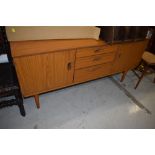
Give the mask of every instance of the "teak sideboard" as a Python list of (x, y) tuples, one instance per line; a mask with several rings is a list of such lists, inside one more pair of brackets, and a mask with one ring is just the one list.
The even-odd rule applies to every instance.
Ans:
[(40, 107), (39, 100), (39, 94), (50, 91), (80, 83), (99, 78), (121, 72), (123, 73), (121, 80), (123, 80), (128, 70), (132, 69), (137, 66), (141, 59), (141, 57), (147, 45), (148, 40), (139, 41), (133, 42), (128, 42), (110, 45), (101, 40), (87, 39), (79, 39), (77, 40), (53, 40), (31, 41), (18, 41), (10, 42), (12, 55), (17, 73), (22, 93), (24, 97), (34, 96), (36, 104), (38, 108)]

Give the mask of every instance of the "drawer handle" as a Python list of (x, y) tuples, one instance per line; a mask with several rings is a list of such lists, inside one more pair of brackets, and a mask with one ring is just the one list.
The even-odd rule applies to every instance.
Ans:
[(67, 69), (70, 70), (71, 70), (72, 66), (72, 63), (70, 61), (67, 65)]
[(101, 50), (100, 49), (96, 49), (95, 52), (96, 53), (101, 52)]
[(96, 57), (92, 60), (95, 61), (97, 61), (101, 59), (101, 57)]

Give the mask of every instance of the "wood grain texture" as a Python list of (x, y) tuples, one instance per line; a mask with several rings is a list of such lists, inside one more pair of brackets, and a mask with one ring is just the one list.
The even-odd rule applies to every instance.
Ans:
[(112, 45), (114, 46), (110, 45), (104, 45), (106, 46), (101, 46), (95, 47), (85, 48), (77, 49), (76, 58), (84, 57), (100, 54), (107, 53), (115, 51), (117, 51), (117, 45)]
[(39, 55), (23, 57), (19, 58), (15, 58), (14, 61), (17, 73), (17, 74), (19, 81), (22, 92), (22, 93), (24, 96), (28, 96), (32, 94), (37, 94), (43, 90), (46, 90), (47, 87), (46, 86), (47, 80), (46, 82), (47, 77), (46, 70), (47, 58), (47, 54), (43, 55)]
[[(47, 54), (31, 56), (16, 58), (14, 60), (17, 72), (17, 74), (20, 84), (23, 96), (30, 96), (34, 94), (38, 94), (50, 89), (50, 90), (55, 89), (58, 87), (62, 87), (71, 83), (72, 83), (73, 79), (74, 65), (75, 51), (69, 50), (71, 51), (64, 51), (51, 53)], [(68, 69), (68, 64), (71, 63), (71, 67), (72, 68)]]
[(48, 89), (56, 88), (58, 87), (62, 87), (66, 85), (71, 84), (73, 81), (74, 64), (75, 54), (75, 50), (68, 50), (70, 51), (65, 51), (50, 53), (48, 54), (48, 58), (47, 63), (48, 61), (47, 70), (47, 85)]
[(138, 65), (146, 48), (148, 41), (149, 40), (144, 40), (146, 41), (131, 42), (133, 43), (120, 44), (118, 48), (119, 48), (118, 51), (117, 56), (113, 65), (113, 71), (114, 73), (119, 72), (121, 72), (126, 71), (132, 69)]
[(75, 70), (75, 78), (74, 76), (75, 83), (83, 82), (91, 80), (105, 76), (110, 75), (111, 73), (111, 67), (112, 67), (111, 63), (105, 63), (107, 64), (103, 64), (89, 67), (81, 69)]
[(35, 95), (49, 91), (54, 90), (72, 85), (83, 82), (95, 79), (116, 73), (123, 72), (134, 68), (139, 62), (147, 44), (147, 40), (143, 41), (133, 42), (121, 44), (111, 45), (107, 45), (102, 41), (98, 41), (90, 39), (85, 39), (83, 40), (65, 40), (53, 41), (49, 40), (43, 41), (38, 41), (16, 42), (12, 43), (12, 52), (14, 59), (16, 69), (23, 96), (26, 97)]
[(112, 62), (114, 60), (116, 53), (117, 52), (112, 52), (110, 53), (106, 53), (98, 55), (90, 56), (91, 57), (76, 58), (75, 69), (79, 69), (82, 68), (96, 65), (105, 63)]
[(85, 47), (100, 46), (106, 45), (106, 43), (104, 41), (92, 39), (80, 39), (76, 40), (71, 39), (73, 40), (49, 40), (31, 41), (18, 41), (10, 42), (12, 56), (14, 57), (27, 56), (31, 55), (42, 54), (55, 51), (59, 51), (64, 50), (73, 49)]

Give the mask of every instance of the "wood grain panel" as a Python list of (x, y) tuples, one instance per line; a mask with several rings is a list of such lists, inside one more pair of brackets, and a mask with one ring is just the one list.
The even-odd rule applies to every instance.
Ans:
[(128, 71), (126, 70), (132, 69), (138, 65), (142, 57), (142, 55), (144, 52), (148, 42), (148, 40), (144, 40), (146, 41), (133, 42), (131, 43), (121, 44), (119, 45), (119, 49), (117, 55), (117, 57), (113, 65), (113, 70), (114, 74), (115, 72), (119, 72)]
[(46, 53), (45, 55), (27, 56), (28, 57), (16, 58), (14, 60), (15, 64), (18, 78), (19, 80), (22, 92), (23, 95), (25, 96), (33, 94), (41, 91), (46, 89), (46, 80), (47, 76), (46, 71), (47, 58), (48, 58)]
[(69, 84), (73, 82), (74, 63), (75, 55), (75, 50), (68, 50), (70, 51), (66, 51), (56, 52), (48, 54), (48, 58), (47, 75), (47, 82), (48, 88), (56, 88), (61, 86), (64, 87), (64, 86)]
[(116, 52), (112, 52), (110, 53), (106, 53), (98, 55), (87, 57), (78, 58), (76, 59), (75, 68), (76, 69), (87, 67), (96, 65), (105, 63), (110, 62), (112, 62), (114, 60)]
[(75, 39), (70, 40), (49, 40), (31, 41), (18, 41), (10, 42), (12, 56), (14, 57), (25, 56), (33, 55), (37, 54), (41, 54), (45, 53), (58, 51), (72, 49), (80, 48), (84, 47), (88, 47), (97, 46), (106, 45), (106, 43), (104, 41), (92, 39)]
[(117, 51), (117, 45), (112, 45), (114, 46), (106, 45), (108, 46), (103, 46), (93, 47), (87, 48), (77, 49), (76, 58), (77, 56), (77, 58), (90, 56), (95, 55), (106, 53), (108, 53), (112, 52)]
[(95, 79), (101, 77), (106, 76), (111, 74), (111, 65), (112, 67), (111, 63), (106, 63), (108, 64), (103, 64), (94, 66), (81, 69), (75, 70), (75, 75), (74, 79), (75, 83), (83, 82), (86, 81)]
[(47, 91), (45, 90), (52, 90), (57, 88), (58, 87), (63, 87), (72, 83), (73, 81), (74, 63), (75, 55), (75, 51), (70, 50), (68, 51), (55, 52), (53, 53), (45, 54), (33, 56), (14, 58), (15, 65), (16, 67), (17, 73), (21, 88), (23, 96), (29, 96), (40, 93), (45, 92)]

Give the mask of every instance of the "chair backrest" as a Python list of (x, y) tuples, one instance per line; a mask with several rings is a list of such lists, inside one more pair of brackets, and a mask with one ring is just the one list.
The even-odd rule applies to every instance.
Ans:
[(0, 26), (0, 55), (3, 54), (7, 54), (7, 58), (8, 57), (10, 63), (12, 63), (12, 59), (10, 45), (7, 38), (6, 31), (4, 26)]

